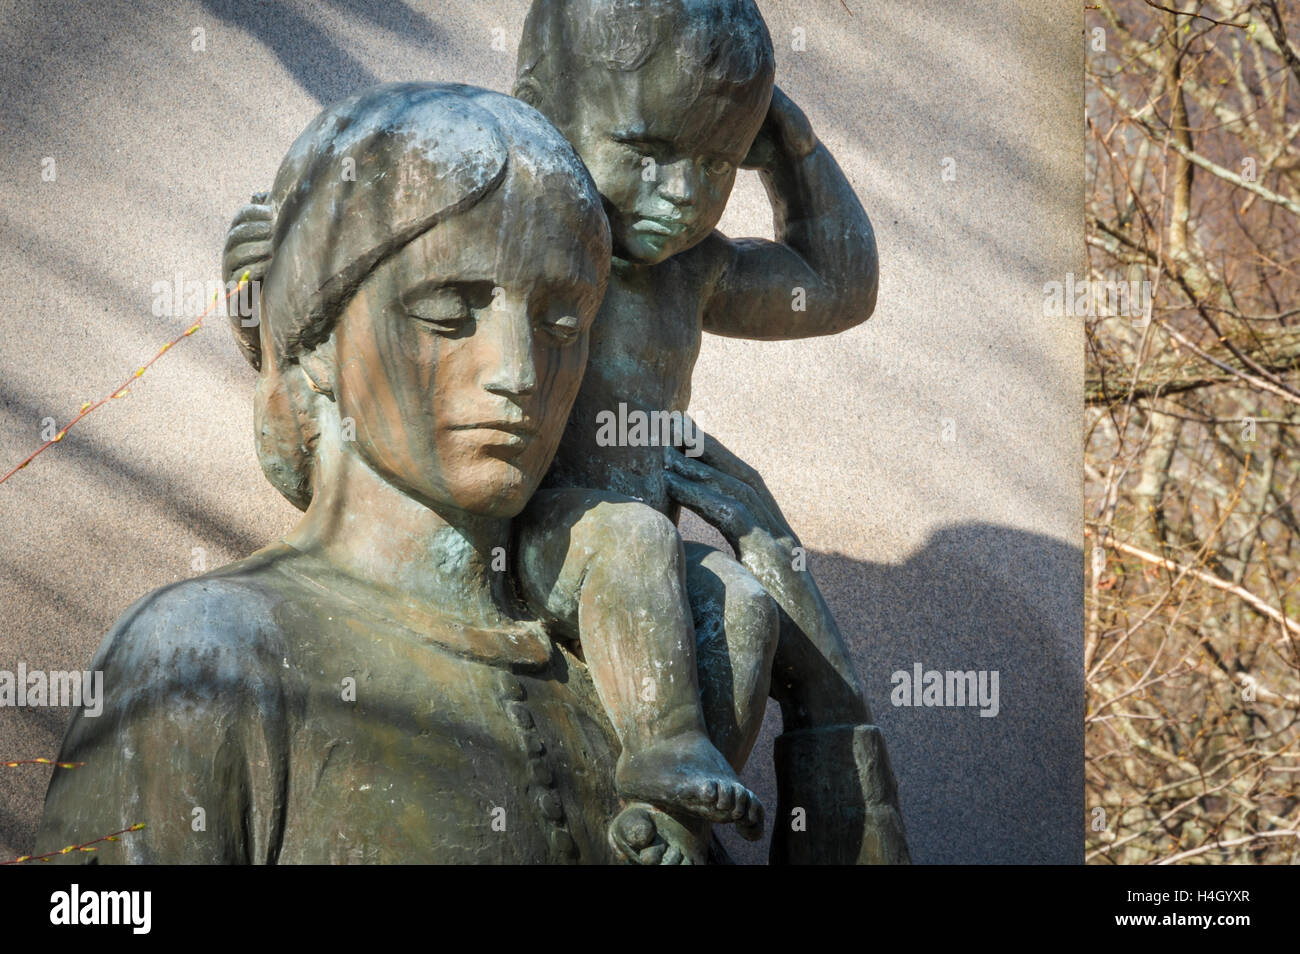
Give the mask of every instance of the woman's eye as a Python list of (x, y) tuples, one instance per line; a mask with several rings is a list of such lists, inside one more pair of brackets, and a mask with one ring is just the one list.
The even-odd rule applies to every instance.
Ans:
[(660, 151), (658, 145), (652, 142), (625, 137), (614, 137), (614, 141), (639, 157), (657, 159)]
[(450, 334), (459, 331), (470, 318), (469, 306), (463, 297), (454, 290), (445, 289), (434, 294), (406, 303), (406, 310), (410, 316), (437, 331)]
[(543, 323), (544, 330), (553, 337), (562, 343), (570, 343), (577, 339), (579, 328), (579, 319), (575, 316), (569, 315), (552, 322)]
[(730, 174), (733, 168), (732, 164), (725, 160), (716, 159), (708, 161), (705, 165), (705, 170), (710, 176), (717, 177), (722, 177)]

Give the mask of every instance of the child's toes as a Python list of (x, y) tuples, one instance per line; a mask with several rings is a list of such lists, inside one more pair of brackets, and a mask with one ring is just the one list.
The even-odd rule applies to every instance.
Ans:
[(648, 811), (639, 806), (632, 806), (621, 813), (611, 824), (609, 830), (610, 841), (621, 857), (627, 862), (644, 865), (657, 865), (667, 846), (658, 837), (657, 827)]
[(639, 864), (646, 866), (656, 866), (669, 863), (665, 860), (669, 852), (675, 850), (661, 841), (639, 852)]
[(743, 786), (737, 784), (732, 803), (730, 821), (739, 822), (747, 818), (753, 799), (752, 793)]
[(628, 806), (609, 824), (608, 835), (617, 857), (628, 863), (639, 865), (693, 865), (706, 863), (707, 846), (677, 820), (647, 804), (642, 803)]
[(715, 805), (720, 797), (720, 791), (723, 787), (715, 780), (707, 780), (700, 787), (702, 804), (709, 806)]
[(615, 821), (615, 832), (617, 839), (635, 852), (639, 852), (653, 844), (657, 832), (656, 827), (648, 812), (643, 809), (633, 807), (623, 812)]
[(738, 790), (742, 790), (740, 785), (724, 784), (718, 786), (719, 791), (716, 803), (717, 810), (725, 816), (731, 816), (736, 809), (738, 798)]
[(748, 810), (744, 818), (736, 822), (737, 831), (746, 839), (752, 841), (758, 840), (762, 837), (764, 826), (764, 809), (759, 799), (751, 794)]

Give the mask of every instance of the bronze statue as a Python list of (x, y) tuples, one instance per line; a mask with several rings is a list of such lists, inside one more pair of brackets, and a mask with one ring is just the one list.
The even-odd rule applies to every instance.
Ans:
[(372, 89), (324, 111), (293, 144), (270, 195), (274, 226), (263, 250), (260, 323), (245, 343), (261, 365), (256, 405), (258, 453), (271, 482), (307, 513), (286, 539), (234, 565), (154, 592), (129, 609), (106, 637), (93, 666), (105, 672), (107, 706), (101, 718), (75, 717), (62, 750), (85, 767), (54, 773), (37, 849), (72, 844), (143, 821), (147, 828), (97, 853), (100, 862), (550, 862), (608, 860), (607, 824), (617, 810), (611, 780), (616, 748), (578, 664), (528, 614), (493, 561), (510, 546), (511, 525), (548, 467), (583, 372), (587, 335), (609, 273), (609, 234), (596, 191), (571, 148), (539, 114), (516, 99), (467, 87), (406, 83)]
[[(800, 110), (775, 87), (771, 40), (751, 0), (536, 0), (527, 20), (516, 93), (526, 103), (460, 85), (400, 84), (373, 89), (324, 111), (293, 145), (270, 192), (239, 212), (227, 238), (225, 270), (263, 283), (258, 323), (234, 322), (243, 352), (259, 370), (257, 452), (270, 481), (306, 515), (285, 540), (236, 565), (146, 596), (114, 626), (95, 660), (110, 685), (106, 724), (76, 718), (59, 759), (88, 765), (54, 774), (37, 850), (144, 821), (150, 826), (108, 861), (450, 861), (699, 863), (722, 854), (709, 825), (733, 822), (747, 838), (761, 835), (764, 809), (738, 778), (756, 739), (769, 691), (783, 707), (772, 861), (903, 862), (908, 853), (888, 759), (834, 620), (803, 563), (799, 542), (757, 474), (717, 441), (610, 442), (599, 435), (602, 414), (685, 414), (702, 331), (764, 339), (833, 333), (865, 320), (875, 307), (876, 255), (870, 221)], [(778, 242), (732, 241), (714, 231), (740, 166), (760, 169), (774, 204)], [(722, 530), (738, 559), (679, 538), (674, 522), (685, 505)]]

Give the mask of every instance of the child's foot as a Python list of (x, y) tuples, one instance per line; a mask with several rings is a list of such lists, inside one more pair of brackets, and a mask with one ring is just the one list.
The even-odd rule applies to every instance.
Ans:
[(626, 799), (644, 801), (685, 812), (713, 822), (736, 824), (738, 832), (748, 840), (756, 840), (762, 836), (764, 809), (759, 799), (742, 784), (722, 755), (702, 733), (689, 733), (655, 743), (631, 755), (625, 750), (618, 763), (615, 780), (619, 793)]
[(698, 865), (706, 863), (707, 851), (699, 839), (677, 820), (646, 803), (634, 803), (622, 811), (609, 826), (609, 840), (619, 858), (631, 864), (646, 865)]

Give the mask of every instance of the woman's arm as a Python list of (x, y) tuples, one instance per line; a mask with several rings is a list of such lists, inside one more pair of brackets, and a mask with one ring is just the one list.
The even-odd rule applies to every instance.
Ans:
[(881, 730), (874, 725), (839, 630), (808, 569), (802, 547), (759, 475), (710, 437), (699, 461), (670, 451), (668, 482), (672, 496), (718, 529), (781, 608), (782, 622), (770, 693), (782, 704), (783, 732), (774, 745), (779, 806), (773, 817), (771, 863), (906, 864), (910, 861), (896, 783)]
[(780, 607), (783, 625), (773, 668), (772, 695), (781, 704), (785, 726), (790, 729), (833, 724), (871, 722), (871, 714), (834, 617), (808, 569), (805, 551), (757, 472), (712, 438), (706, 437), (700, 458), (693, 459), (671, 449), (667, 482), (673, 498), (719, 529), (734, 549), (740, 562), (756, 577)]

